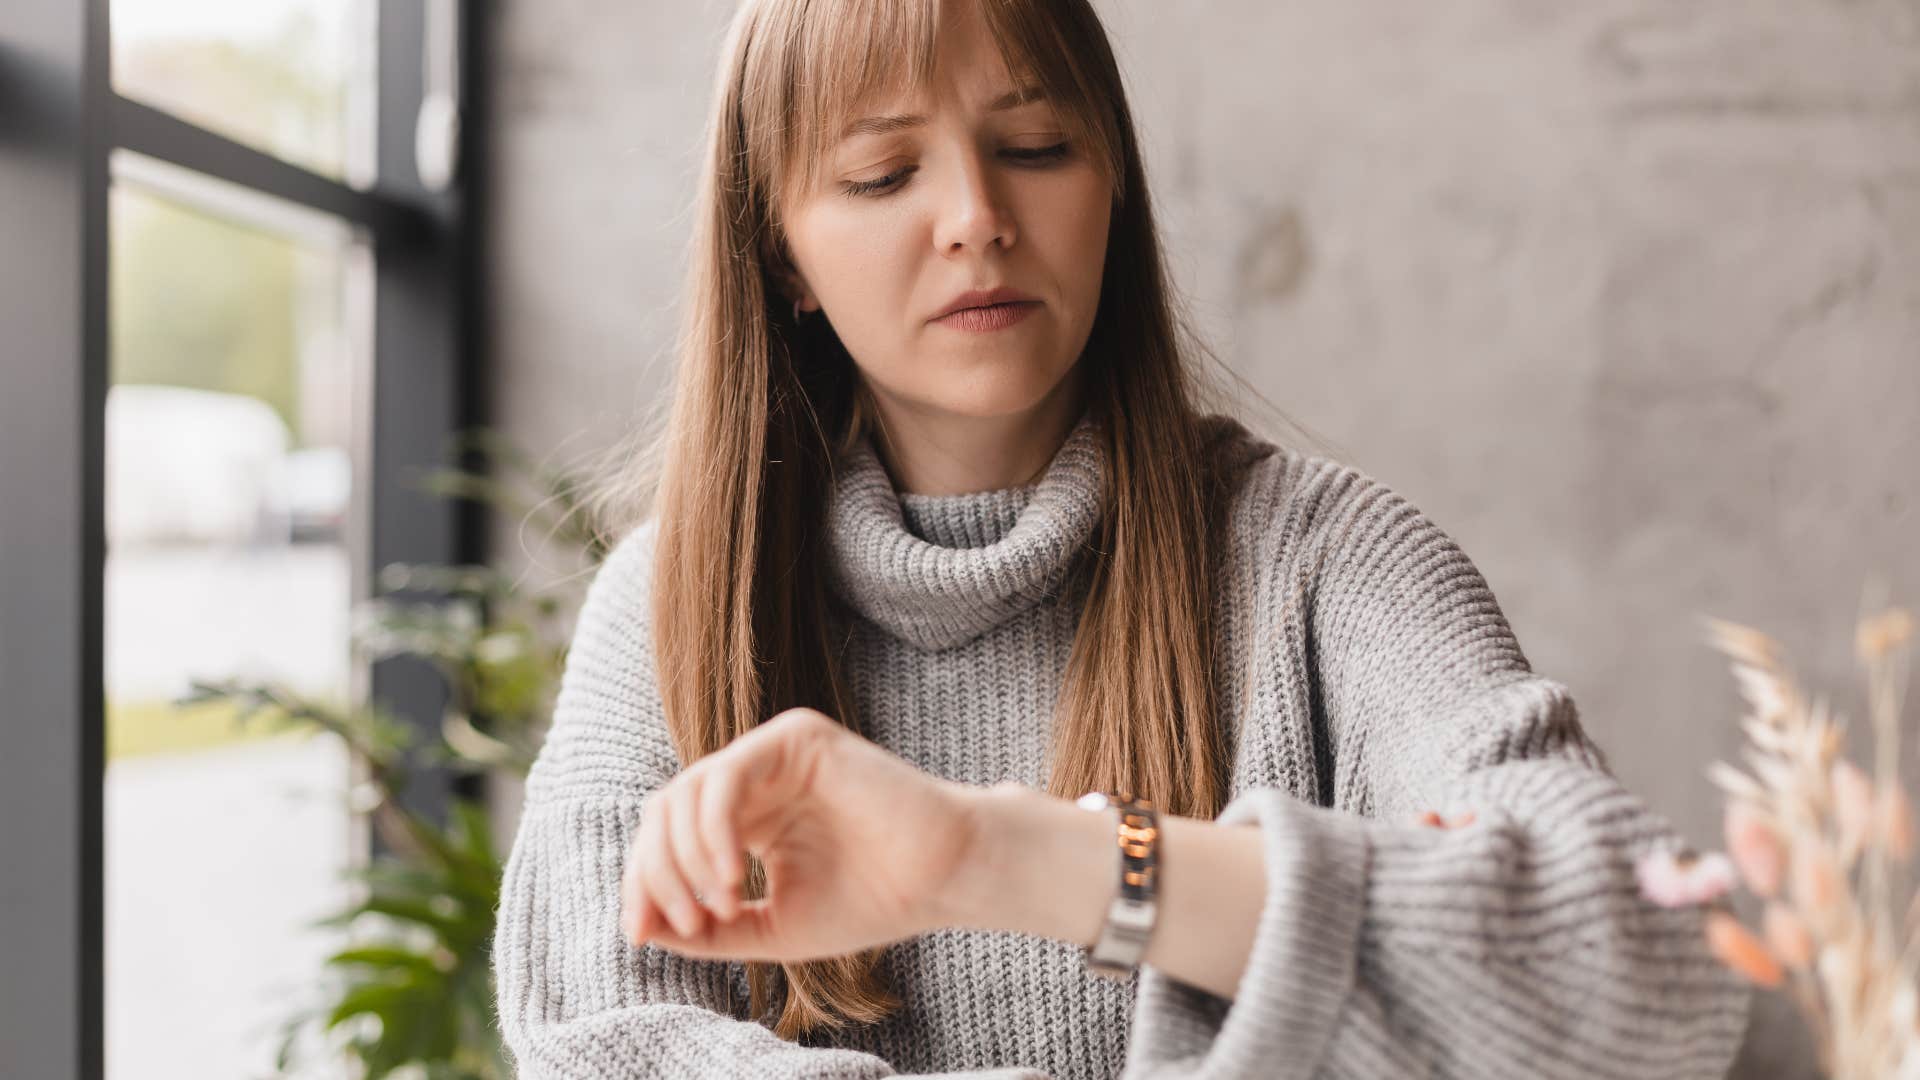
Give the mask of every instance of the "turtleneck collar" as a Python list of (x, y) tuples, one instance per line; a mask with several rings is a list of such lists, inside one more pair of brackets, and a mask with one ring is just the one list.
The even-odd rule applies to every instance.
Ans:
[(854, 610), (896, 637), (927, 650), (946, 649), (973, 639), (1059, 590), (1099, 519), (1106, 467), (1105, 448), (1090, 414), (1084, 412), (1038, 480), (1032, 484), (964, 494), (930, 495), (897, 492), (870, 441), (860, 440), (839, 464), (826, 516), (827, 554), (835, 589)]

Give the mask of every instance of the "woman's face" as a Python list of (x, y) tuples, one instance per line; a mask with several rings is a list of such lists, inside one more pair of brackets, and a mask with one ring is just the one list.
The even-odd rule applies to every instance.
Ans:
[[(933, 86), (926, 96), (870, 101), (854, 111), (852, 131), (830, 149), (817, 187), (797, 197), (785, 216), (788, 247), (798, 277), (789, 286), (805, 310), (823, 310), (884, 411), (983, 417), (1032, 411), (1072, 373), (1090, 333), (1099, 297), (1111, 214), (1110, 183), (1080, 145), (1067, 143), (1065, 131), (1046, 100), (1021, 100), (983, 21), (971, 4), (947, 4)], [(1028, 299), (1013, 305), (937, 317), (970, 290), (1010, 289)]]

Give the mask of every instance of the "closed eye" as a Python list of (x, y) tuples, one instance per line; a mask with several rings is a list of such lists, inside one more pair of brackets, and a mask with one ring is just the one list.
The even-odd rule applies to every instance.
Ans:
[[(908, 166), (880, 178), (866, 181), (842, 181), (841, 187), (844, 194), (851, 196), (877, 196), (889, 194), (898, 189), (908, 175), (917, 170), (917, 166)], [(1039, 148), (1012, 148), (1002, 151), (1004, 157), (1030, 167), (1045, 167), (1066, 157), (1070, 149), (1069, 140), (1051, 146)]]

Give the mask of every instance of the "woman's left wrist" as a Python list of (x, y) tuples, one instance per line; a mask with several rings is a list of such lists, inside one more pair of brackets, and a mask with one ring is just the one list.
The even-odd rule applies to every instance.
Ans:
[(967, 788), (961, 817), (967, 834), (963, 855), (936, 915), (942, 925), (1014, 931), (1085, 945), (1097, 937), (1115, 881), (1111, 820), (1104, 816), (1087, 814), (1071, 803), (1012, 781), (991, 786)]

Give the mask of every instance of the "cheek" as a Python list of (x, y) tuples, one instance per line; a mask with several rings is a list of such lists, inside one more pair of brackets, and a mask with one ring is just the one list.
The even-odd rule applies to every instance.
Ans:
[(1091, 176), (1085, 183), (1065, 187), (1037, 219), (1044, 222), (1049, 260), (1062, 276), (1061, 287), (1078, 309), (1073, 313), (1078, 319), (1091, 320), (1102, 280), (1112, 214), (1110, 191), (1103, 181)]
[(803, 263), (809, 285), (829, 312), (842, 339), (867, 337), (899, 323), (897, 317), (888, 322), (888, 313), (904, 310), (912, 280), (912, 254), (900, 228), (896, 223), (872, 220), (868, 215), (847, 214), (812, 223), (806, 233)]
[(924, 383), (930, 377), (924, 365), (911, 362), (918, 355), (916, 342), (910, 339), (907, 314), (917, 300), (910, 292), (919, 272), (909, 226), (882, 214), (853, 212), (815, 215), (795, 239), (796, 255), (839, 340), (869, 381), (898, 395), (921, 398), (933, 393)]

